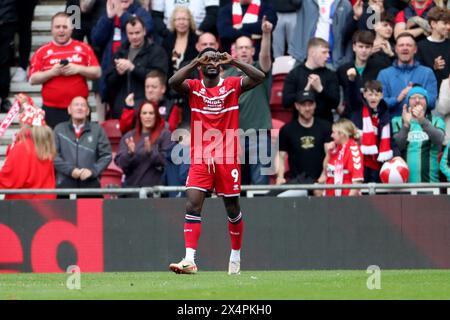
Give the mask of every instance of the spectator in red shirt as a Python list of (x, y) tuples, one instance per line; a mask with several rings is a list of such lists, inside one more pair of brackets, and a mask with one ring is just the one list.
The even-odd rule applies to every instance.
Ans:
[[(364, 170), (363, 159), (360, 147), (357, 141), (359, 137), (358, 128), (349, 120), (345, 119), (341, 119), (332, 125), (332, 135), (333, 141), (324, 145), (327, 153), (324, 162), (324, 171), (318, 182), (326, 182), (326, 184), (343, 185), (341, 184), (363, 183), (364, 179)], [(358, 189), (329, 189), (324, 193), (328, 196), (352, 196), (361, 194)]]
[(399, 35), (404, 32), (408, 32), (413, 35), (416, 40), (418, 41), (423, 39), (431, 34), (431, 28), (426, 18), (428, 13), (435, 5), (434, 0), (411, 0), (408, 6), (397, 14), (395, 22), (396, 23), (394, 31), (395, 39)]
[(31, 59), (29, 75), (31, 85), (42, 85), (43, 107), (46, 113), (46, 121), (49, 126), (53, 128), (59, 123), (70, 120), (67, 109), (73, 98), (80, 96), (87, 98), (89, 94), (88, 84), (86, 80), (94, 80), (100, 78), (101, 74), (101, 70), (97, 59), (92, 49), (88, 44), (71, 39), (73, 28), (69, 17), (65, 12), (55, 14), (52, 18), (51, 29), (53, 41), (39, 48)]
[[(9, 147), (6, 157), (6, 161), (0, 171), (0, 189), (54, 189), (56, 184), (54, 171), (53, 160), (56, 154), (56, 149), (51, 128), (46, 125), (44, 119), (44, 112), (37, 108), (27, 102), (22, 104), (24, 110), (19, 117), (21, 128), (16, 137), (14, 144)], [(5, 199), (55, 199), (56, 195), (15, 194), (13, 195), (6, 195)], [(19, 101), (24, 102), (29, 100), (20, 95)]]

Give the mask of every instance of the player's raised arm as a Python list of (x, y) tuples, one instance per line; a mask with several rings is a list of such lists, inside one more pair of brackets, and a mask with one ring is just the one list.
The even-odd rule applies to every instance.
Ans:
[(220, 54), (220, 64), (228, 64), (232, 65), (241, 70), (245, 73), (245, 75), (242, 81), (242, 92), (247, 91), (255, 87), (263, 82), (265, 78), (265, 74), (261, 71), (249, 64), (241, 62), (237, 60), (232, 58), (230, 54), (225, 52)]
[(198, 58), (197, 58), (193, 60), (188, 64), (180, 69), (176, 72), (174, 74), (169, 80), (168, 82), (169, 86), (175, 90), (176, 91), (182, 94), (188, 94), (189, 92), (189, 88), (188, 84), (184, 82), (189, 76), (200, 64), (198, 60)]

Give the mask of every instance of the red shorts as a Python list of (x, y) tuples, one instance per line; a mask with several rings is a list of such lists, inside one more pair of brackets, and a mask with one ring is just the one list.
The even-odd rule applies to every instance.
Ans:
[(217, 195), (227, 197), (239, 196), (241, 191), (241, 173), (240, 164), (236, 163), (230, 164), (209, 164), (204, 163), (200, 164), (191, 164), (188, 176), (186, 182), (186, 189), (195, 189), (206, 192), (215, 190)]

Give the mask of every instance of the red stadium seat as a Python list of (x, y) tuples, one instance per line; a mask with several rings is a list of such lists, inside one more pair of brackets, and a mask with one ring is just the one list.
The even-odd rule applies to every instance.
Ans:
[[(101, 176), (100, 183), (102, 188), (121, 188), (122, 184), (122, 180), (123, 172), (120, 167), (119, 167), (112, 161), (109, 165), (104, 171)], [(112, 198), (116, 198), (116, 196), (105, 194), (104, 198), (110, 199)], [(113, 159), (115, 158), (116, 154), (117, 153), (113, 152)]]
[(277, 119), (285, 123), (291, 121), (292, 117), (293, 111), (288, 109), (285, 109), (282, 104), (284, 82), (287, 75), (292, 69), (295, 63), (295, 59), (290, 56), (282, 56), (275, 59), (272, 70), (272, 86), (270, 104), (271, 111), (273, 119)]
[(105, 121), (101, 124), (111, 144), (112, 150), (113, 152), (117, 152), (122, 134), (120, 130), (119, 120), (115, 119), (111, 119)]

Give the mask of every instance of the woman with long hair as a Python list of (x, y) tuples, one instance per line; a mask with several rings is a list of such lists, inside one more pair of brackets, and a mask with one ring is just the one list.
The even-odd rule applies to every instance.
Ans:
[(177, 6), (173, 11), (170, 21), (169, 29), (170, 33), (163, 41), (162, 45), (166, 51), (169, 58), (169, 66), (168, 79), (179, 69), (188, 63), (197, 56), (198, 52), (196, 51), (195, 46), (198, 38), (196, 34), (196, 27), (194, 19), (190, 10), (184, 6)]
[[(19, 117), (21, 129), (17, 134), (14, 143), (8, 149), (5, 162), (0, 171), (0, 189), (54, 189), (56, 186), (53, 161), (56, 154), (56, 149), (52, 129), (45, 124), (44, 117), (44, 111), (27, 104)], [(13, 194), (15, 195), (6, 195), (5, 199), (56, 199), (56, 195)]]
[[(327, 154), (324, 163), (324, 168), (323, 179), (318, 180), (325, 180), (326, 184), (342, 185), (343, 184), (362, 183), (364, 180), (364, 171), (363, 158), (358, 141), (359, 137), (359, 133), (357, 127), (349, 120), (345, 119), (341, 119), (332, 125), (332, 142), (325, 144), (325, 149)], [(358, 189), (328, 189), (324, 194), (328, 196), (352, 196), (361, 194)]]
[(125, 175), (124, 187), (142, 187), (158, 185), (162, 183), (162, 176), (164, 172), (164, 167), (166, 163), (166, 154), (171, 148), (172, 144), (170, 131), (165, 128), (165, 122), (161, 117), (158, 110), (153, 104), (146, 101), (141, 104), (137, 113), (135, 128), (124, 135), (121, 140), (115, 162), (123, 171)]

